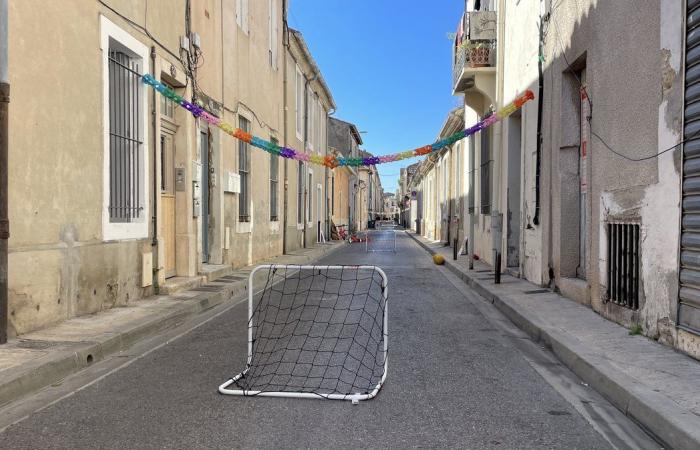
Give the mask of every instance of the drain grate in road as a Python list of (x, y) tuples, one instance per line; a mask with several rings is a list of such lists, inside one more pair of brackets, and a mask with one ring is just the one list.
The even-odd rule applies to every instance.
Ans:
[(547, 293), (551, 292), (549, 290), (545, 289), (536, 289), (534, 290), (524, 291), (523, 293), (527, 295), (536, 294)]

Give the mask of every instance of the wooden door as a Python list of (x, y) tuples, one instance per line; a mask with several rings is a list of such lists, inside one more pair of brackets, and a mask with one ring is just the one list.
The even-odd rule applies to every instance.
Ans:
[(175, 239), (175, 203), (174, 180), (174, 165), (173, 136), (169, 134), (162, 134), (160, 140), (161, 162), (161, 212), (160, 225), (164, 248), (164, 258), (163, 265), (166, 278), (175, 276), (176, 272), (175, 268), (176, 262)]

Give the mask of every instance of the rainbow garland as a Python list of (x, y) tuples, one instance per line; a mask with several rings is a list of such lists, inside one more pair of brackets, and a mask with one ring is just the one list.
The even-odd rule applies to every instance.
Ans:
[(236, 138), (268, 152), (286, 158), (322, 165), (332, 169), (339, 166), (370, 166), (402, 160), (436, 152), (462, 139), (487, 128), (518, 110), (528, 101), (534, 99), (534, 94), (530, 89), (505, 107), (474, 125), (436, 142), (416, 149), (378, 157), (350, 158), (317, 155), (281, 146), (248, 133), (225, 122), (196, 105), (187, 101), (149, 74), (144, 74), (142, 78), (143, 82), (149, 85), (164, 96), (176, 103), (191, 113), (195, 118), (199, 118), (220, 129), (226, 133)]

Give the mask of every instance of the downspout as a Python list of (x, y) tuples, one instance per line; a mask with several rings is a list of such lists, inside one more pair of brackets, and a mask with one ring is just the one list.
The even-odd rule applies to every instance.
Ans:
[(8, 129), (10, 90), (8, 71), (8, 0), (0, 0), (0, 344), (6, 344), (8, 335), (9, 321), (8, 290), (8, 245), (9, 235), (8, 200), (8, 158), (9, 148)]
[[(288, 134), (287, 130), (288, 122), (288, 110), (287, 87), (288, 82), (287, 75), (287, 52), (289, 48), (287, 14), (287, 0), (282, 0), (283, 14), (283, 48), (285, 48), (283, 63), (283, 136), (284, 145), (288, 146)], [(283, 189), (284, 187), (283, 206), (283, 221), (282, 240), (283, 254), (287, 254), (287, 225), (288, 221), (287, 217), (288, 213), (288, 161), (285, 157), (284, 162)]]
[[(157, 174), (159, 165), (157, 159), (158, 152), (157, 149), (158, 140), (156, 132), (157, 131), (156, 90), (151, 88), (152, 108), (152, 124), (153, 146), (153, 199), (152, 206), (153, 214), (152, 218), (153, 226), (153, 233), (151, 245), (152, 249), (153, 267), (152, 280), (155, 295), (159, 295), (159, 282), (158, 280), (160, 271), (158, 253), (158, 220), (157, 201), (158, 191)], [(151, 48), (151, 67), (155, 73), (156, 61), (156, 49), (154, 45)]]

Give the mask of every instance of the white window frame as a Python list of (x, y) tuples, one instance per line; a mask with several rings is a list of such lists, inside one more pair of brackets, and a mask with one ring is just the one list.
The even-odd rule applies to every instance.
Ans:
[(307, 168), (306, 174), (306, 178), (305, 182), (308, 183), (307, 190), (307, 195), (305, 208), (307, 209), (307, 226), (311, 226), (314, 222), (313, 217), (313, 188), (314, 182), (313, 171), (311, 168)]
[(305, 98), (304, 91), (304, 82), (303, 75), (299, 66), (296, 64), (296, 91), (295, 108), (296, 130), (296, 136), (299, 141), (303, 141), (303, 134), (304, 120), (303, 116), (304, 112), (304, 102)]
[(141, 148), (141, 172), (140, 179), (142, 184), (140, 188), (143, 208), (139, 218), (127, 223), (119, 223), (111, 222), (109, 210), (110, 198), (110, 132), (109, 128), (110, 120), (109, 93), (109, 58), (110, 39), (114, 40), (140, 58), (144, 73), (150, 73), (150, 53), (149, 48), (127, 32), (119, 27), (104, 16), (100, 15), (100, 43), (102, 52), (103, 86), (102, 100), (103, 112), (103, 187), (102, 222), (102, 237), (104, 241), (136, 239), (148, 238), (150, 213), (150, 200), (151, 191), (149, 160), (150, 151), (148, 103), (144, 84), (140, 83), (139, 87), (141, 107), (141, 128), (143, 132)]
[(268, 20), (269, 24), (269, 46), (268, 50), (269, 52), (270, 64), (273, 70), (278, 70), (278, 65), (277, 61), (278, 57), (278, 27), (277, 20), (278, 14), (277, 10), (278, 0), (268, 0), (269, 10)]
[(249, 0), (236, 0), (236, 23), (242, 30), (246, 35), (249, 34)]
[(299, 160), (296, 168), (297, 172), (297, 225), (298, 229), (303, 229), (303, 224), (304, 220), (303, 213), (303, 208), (305, 208), (305, 200), (303, 190), (305, 189), (306, 179), (306, 174), (305, 165), (306, 164)]
[(314, 150), (314, 121), (315, 109), (314, 94), (311, 89), (307, 89), (306, 94), (307, 109), (306, 113), (307, 117), (306, 126), (306, 141), (307, 150), (312, 151)]

